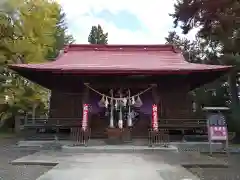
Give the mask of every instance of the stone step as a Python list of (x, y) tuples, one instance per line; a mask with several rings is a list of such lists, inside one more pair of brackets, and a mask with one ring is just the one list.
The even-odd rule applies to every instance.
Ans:
[(178, 150), (175, 146), (163, 147), (154, 147), (142, 146), (124, 145), (115, 145), (97, 146), (86, 146), (88, 147), (82, 146), (78, 146), (64, 145), (61, 150), (62, 152), (71, 153), (138, 153), (157, 152), (166, 151), (177, 152)]
[(184, 168), (183, 168), (180, 166), (175, 166), (175, 168), (160, 170), (158, 170), (158, 172), (162, 178), (162, 179), (167, 180), (200, 180), (200, 178), (194, 175), (188, 171)]
[(44, 134), (38, 134), (32, 135), (25, 137), (25, 140), (56, 140), (56, 136), (58, 140), (68, 140), (70, 139), (70, 135), (66, 134), (68, 135), (64, 134), (48, 134), (42, 133)]

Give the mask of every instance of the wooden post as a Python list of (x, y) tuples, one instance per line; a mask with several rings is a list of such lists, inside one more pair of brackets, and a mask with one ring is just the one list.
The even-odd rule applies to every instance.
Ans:
[(212, 142), (210, 132), (210, 121), (208, 118), (207, 122), (208, 136), (209, 148), (210, 156), (212, 156)]
[(229, 148), (228, 136), (225, 143), (226, 153), (228, 157), (230, 155)]
[(33, 104), (32, 115), (32, 124), (35, 124), (36, 111), (37, 105), (36, 103)]
[(27, 111), (24, 117), (24, 125), (27, 125), (28, 123), (28, 114)]
[(154, 103), (154, 104), (158, 104), (160, 100), (159, 94), (158, 90), (159, 90), (157, 86), (158, 85), (153, 85), (152, 92), (152, 96)]
[(210, 152), (211, 157), (212, 155), (212, 142), (210, 138), (209, 137), (209, 142)]
[(20, 130), (21, 122), (21, 118), (24, 118), (21, 116), (15, 116), (15, 125), (14, 129), (15, 133), (20, 133), (21, 129)]
[[(89, 88), (85, 86), (83, 92), (82, 96), (83, 94), (82, 102), (82, 106), (84, 104), (88, 104), (89, 96)], [(87, 84), (88, 86), (88, 83), (84, 83)]]

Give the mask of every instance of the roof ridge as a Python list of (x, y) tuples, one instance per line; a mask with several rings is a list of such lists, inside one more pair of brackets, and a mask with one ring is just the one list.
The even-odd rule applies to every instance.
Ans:
[(145, 44), (134, 45), (130, 45), (124, 44), (120, 45), (114, 44), (116, 45), (95, 44), (72, 44), (64, 47), (64, 53), (66, 53), (70, 51), (171, 51), (177, 53), (181, 52), (180, 50), (173, 45), (169, 44), (149, 44), (143, 45)]

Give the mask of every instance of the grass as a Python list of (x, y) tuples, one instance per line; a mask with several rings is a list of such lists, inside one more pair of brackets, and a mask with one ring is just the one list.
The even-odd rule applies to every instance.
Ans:
[(239, 147), (240, 149), (240, 144), (230, 144), (231, 147)]
[(16, 134), (14, 132), (6, 131), (0, 131), (0, 139), (6, 139), (16, 137)]

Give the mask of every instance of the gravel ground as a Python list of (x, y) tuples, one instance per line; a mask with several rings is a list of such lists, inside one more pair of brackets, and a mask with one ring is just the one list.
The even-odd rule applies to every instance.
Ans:
[(36, 150), (18, 149), (20, 148), (14, 147), (14, 146), (17, 140), (9, 139), (8, 140), (4, 139), (0, 139), (0, 180), (35, 180), (44, 173), (51, 169), (53, 167), (39, 166), (19, 166), (11, 165), (10, 163), (11, 161), (21, 157), (26, 156), (35, 152), (36, 152)]
[[(9, 164), (11, 161), (16, 159), (36, 152), (36, 150), (25, 149), (21, 148), (21, 149), (14, 146), (17, 141), (16, 139), (0, 139), (0, 180), (35, 180), (44, 173), (51, 169), (53, 167), (45, 166), (29, 166), (31, 165), (23, 166), (17, 166)], [(229, 156), (231, 157), (226, 157), (226, 155), (214, 155), (219, 158), (229, 162), (230, 166), (229, 168), (205, 168), (193, 167), (188, 169), (189, 171), (198, 176), (203, 180), (240, 180), (240, 154), (233, 154)]]
[(228, 161), (230, 166), (227, 168), (201, 168), (197, 167), (189, 168), (188, 170), (199, 177), (200, 177), (201, 180), (236, 180), (240, 179), (240, 154), (231, 154), (230, 157), (226, 157), (226, 155), (214, 155), (215, 157)]
[[(227, 158), (226, 154), (218, 154), (214, 153), (214, 157), (221, 159), (227, 162), (230, 166), (227, 168), (204, 168), (196, 167), (188, 168), (188, 170), (199, 177), (200, 177), (201, 180), (236, 180), (240, 179), (240, 154), (230, 154), (229, 158), (228, 156)], [(183, 144), (178, 146), (179, 150), (185, 152), (187, 151), (192, 152), (190, 151), (196, 152), (198, 151), (197, 148), (186, 148), (186, 145)], [(203, 154), (203, 156), (207, 156), (207, 154)]]

